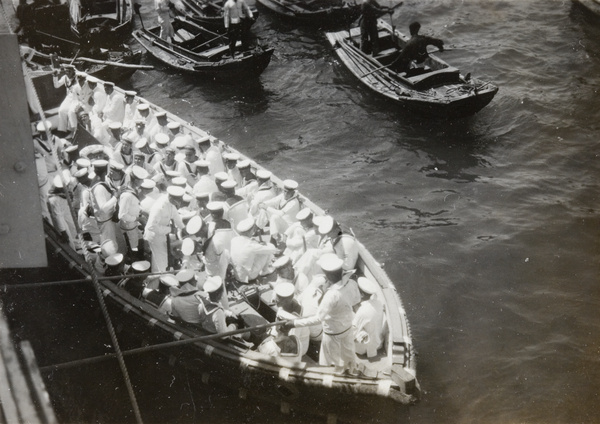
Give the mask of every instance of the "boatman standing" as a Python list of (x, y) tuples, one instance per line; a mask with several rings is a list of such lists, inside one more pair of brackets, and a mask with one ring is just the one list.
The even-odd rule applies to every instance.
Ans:
[(155, 0), (155, 9), (158, 15), (158, 22), (161, 28), (160, 34), (160, 38), (171, 43), (174, 36), (174, 31), (173, 27), (171, 23), (170, 11), (171, 7), (175, 7), (183, 12), (184, 8), (183, 6), (179, 1), (165, 0)]
[(365, 0), (361, 6), (361, 16), (360, 21), (361, 37), (361, 41), (360, 45), (361, 51), (367, 54), (370, 53), (374, 56), (379, 52), (379, 41), (377, 23), (377, 19), (385, 13), (391, 13), (392, 9), (384, 7), (378, 4), (376, 0)]
[(236, 44), (239, 39), (242, 43), (242, 51), (248, 50), (249, 46), (248, 38), (249, 34), (249, 22), (245, 22), (245, 21), (253, 18), (253, 15), (245, 0), (227, 0), (224, 5), (224, 25), (228, 32), (230, 53), (232, 58), (234, 57)]

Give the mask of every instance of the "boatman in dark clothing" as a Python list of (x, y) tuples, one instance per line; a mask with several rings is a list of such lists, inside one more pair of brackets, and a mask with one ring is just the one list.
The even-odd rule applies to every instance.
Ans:
[(230, 53), (232, 58), (234, 57), (237, 40), (241, 40), (242, 44), (242, 51), (245, 51), (249, 49), (249, 30), (253, 17), (252, 11), (250, 9), (245, 0), (227, 0), (224, 5), (223, 9), (224, 21), (224, 25), (228, 32)]
[(360, 45), (361, 51), (367, 54), (371, 52), (374, 57), (379, 51), (379, 43), (377, 23), (377, 19), (386, 13), (391, 13), (393, 9), (380, 6), (376, 0), (365, 0), (361, 6), (361, 16), (360, 21), (361, 37), (361, 41)]
[(409, 26), (411, 38), (402, 49), (398, 58), (400, 72), (407, 72), (410, 68), (411, 61), (414, 61), (418, 64), (423, 63), (429, 56), (427, 50), (427, 46), (430, 45), (436, 46), (441, 51), (445, 50), (443, 40), (418, 34), (421, 26), (419, 22), (412, 22)]

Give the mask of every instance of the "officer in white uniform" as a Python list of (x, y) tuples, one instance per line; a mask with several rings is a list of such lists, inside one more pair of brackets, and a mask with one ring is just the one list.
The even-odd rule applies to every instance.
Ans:
[(151, 208), (145, 229), (144, 238), (149, 244), (150, 249), (152, 253), (152, 272), (163, 272), (167, 269), (168, 261), (167, 237), (171, 230), (171, 221), (175, 224), (177, 228), (183, 229), (184, 225), (177, 209), (181, 204), (184, 193), (184, 189), (180, 187), (171, 186), (167, 188), (167, 194), (158, 199)]
[(346, 287), (348, 280), (344, 282), (342, 278), (342, 269), (343, 261), (334, 254), (326, 254), (320, 258), (319, 263), (330, 286), (326, 291), (315, 315), (311, 317), (301, 318), (284, 325), (284, 328), (310, 326), (320, 322), (323, 326), (323, 334), (320, 351), (319, 364), (325, 366), (334, 366), (337, 373), (342, 373), (347, 370), (353, 371), (356, 365), (353, 324), (354, 313), (352, 308), (353, 304), (353, 299)]

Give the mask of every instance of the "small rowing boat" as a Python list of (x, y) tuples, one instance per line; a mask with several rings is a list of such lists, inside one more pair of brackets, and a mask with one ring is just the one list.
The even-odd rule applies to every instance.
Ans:
[[(124, 355), (141, 353), (155, 348), (207, 384), (221, 384), (233, 389), (243, 398), (255, 398), (278, 405), (283, 413), (294, 411), (327, 417), (327, 422), (396, 422), (400, 415), (406, 416), (408, 407), (419, 399), (420, 389), (416, 377), (416, 355), (405, 310), (395, 287), (381, 266), (360, 242), (356, 242), (358, 256), (352, 278), (364, 277), (372, 282), (372, 291), (382, 305), (383, 313), (381, 343), (373, 354), (356, 356), (358, 373), (340, 373), (332, 366), (319, 365), (318, 346), (303, 355), (292, 349), (276, 355), (261, 350), (267, 328), (277, 325), (272, 286), (267, 276), (243, 285), (234, 284), (228, 290), (229, 307), (238, 316), (240, 329), (219, 334), (209, 332), (198, 325), (190, 325), (174, 319), (159, 308), (161, 303), (140, 297), (127, 289), (131, 275), (95, 278), (96, 269), (62, 239), (54, 227), (45, 220), (46, 241), (56, 265), (68, 267), (80, 273), (83, 281), (93, 281), (104, 300), (112, 318), (122, 331), (119, 337), (127, 340), (127, 346), (141, 346), (128, 351), (123, 351)], [(247, 161), (255, 174), (266, 169), (233, 147), (143, 98), (139, 98), (139, 104), (146, 104), (153, 114), (165, 113), (169, 122), (179, 124), (181, 131), (193, 139), (210, 139), (211, 145), (229, 157), (233, 154), (241, 161)], [(327, 216), (326, 212), (298, 192), (302, 205), (322, 220)], [(272, 175), (271, 180), (277, 191), (283, 190), (284, 181)], [(249, 338), (230, 337), (244, 332), (251, 333)], [(114, 87), (117, 92), (124, 93), (120, 88)], [(105, 360), (110, 356), (104, 356), (97, 360)], [(77, 132), (86, 130), (81, 126)]]
[(375, 57), (362, 52), (360, 48), (360, 28), (353, 28), (348, 31), (328, 32), (326, 36), (341, 61), (360, 82), (378, 94), (394, 101), (408, 110), (433, 117), (444, 118), (463, 117), (473, 115), (489, 104), (499, 89), (492, 83), (480, 80), (469, 75), (463, 76), (459, 70), (431, 53), (421, 67), (412, 68), (405, 72), (401, 71), (397, 59), (400, 51), (409, 39), (385, 21), (379, 18), (378, 23), (380, 51)]
[(71, 31), (78, 37), (83, 40), (91, 40), (92, 43), (101, 43), (105, 45), (109, 43), (122, 42), (125, 37), (129, 35), (133, 17), (133, 0), (69, 0), (69, 8)]
[(160, 38), (160, 25), (149, 29), (142, 28), (132, 32), (135, 39), (154, 57), (172, 68), (182, 71), (196, 74), (208, 79), (233, 81), (248, 78), (258, 77), (267, 67), (275, 49), (258, 45), (249, 50), (240, 52), (241, 42), (236, 47), (237, 54), (232, 58), (230, 54), (228, 38), (225, 34), (219, 34), (202, 27), (187, 19), (176, 17), (172, 23), (175, 33), (174, 42), (169, 42)]
[(310, 0), (306, 1), (300, 0), (256, 0), (259, 4), (267, 8), (282, 17), (303, 25), (311, 26), (321, 28), (346, 28), (360, 16), (360, 3), (352, 2), (352, 3), (341, 0)]

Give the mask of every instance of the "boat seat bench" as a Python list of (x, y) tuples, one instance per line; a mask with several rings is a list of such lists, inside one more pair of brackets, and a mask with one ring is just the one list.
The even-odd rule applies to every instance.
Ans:
[(456, 83), (460, 82), (460, 73), (458, 69), (450, 66), (449, 67), (436, 70), (409, 77), (407, 79), (416, 89), (425, 89), (437, 85), (441, 85), (451, 83)]
[[(211, 60), (224, 53), (228, 51), (230, 46), (226, 45), (222, 45), (206, 51), (199, 53), (200, 56), (205, 57)], [(236, 43), (236, 47), (240, 47), (241, 45), (241, 41), (237, 41)]]

